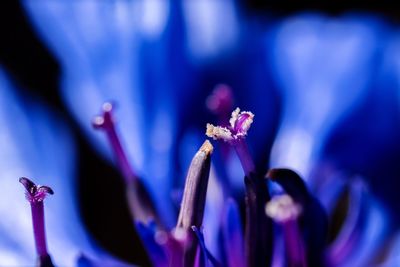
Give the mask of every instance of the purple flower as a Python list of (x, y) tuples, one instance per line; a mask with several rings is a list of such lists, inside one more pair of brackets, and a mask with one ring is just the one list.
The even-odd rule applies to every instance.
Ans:
[[(357, 188), (348, 196), (350, 203), (348, 214), (344, 214), (343, 225), (339, 225), (335, 233), (328, 233), (328, 217), (324, 207), (312, 194), (303, 180), (293, 171), (286, 169), (272, 169), (266, 175), (279, 185), (287, 195), (274, 192), (271, 201), (266, 191), (269, 186), (262, 182), (263, 178), (256, 174), (254, 167), (247, 168), (252, 160), (248, 150), (237, 150), (247, 159), (241, 160), (246, 176), (246, 216), (245, 239), (241, 231), (240, 218), (237, 209), (231, 200), (226, 202), (226, 212), (222, 221), (215, 220), (224, 236), (222, 243), (223, 250), (218, 260), (208, 249), (208, 245), (199, 229), (203, 227), (207, 232), (207, 224), (202, 224), (208, 176), (209, 164), (205, 173), (198, 155), (203, 148), (198, 152), (194, 157), (188, 172), (179, 218), (175, 230), (169, 229), (162, 225), (155, 225), (146, 219), (134, 216), (142, 211), (132, 209), (132, 214), (141, 237), (155, 266), (164, 266), (170, 264), (175, 266), (207, 264), (222, 265), (221, 261), (230, 266), (245, 266), (245, 262), (252, 266), (262, 266), (269, 262), (275, 266), (285, 262), (291, 266), (346, 266), (356, 260), (357, 264), (373, 262), (374, 258), (365, 256), (361, 259), (355, 259), (347, 255), (358, 254), (355, 250), (368, 231), (356, 222), (368, 214), (370, 209), (363, 208), (365, 199), (357, 198)], [(238, 108), (232, 114), (229, 126), (225, 127), (207, 125), (207, 134), (216, 139), (221, 138), (235, 147), (239, 141), (243, 143), (254, 117), (251, 112), (240, 112)], [(111, 109), (106, 109), (102, 119), (95, 120), (102, 125), (108, 124), (109, 134), (111, 129), (114, 134), (108, 137), (116, 136), (116, 130), (111, 118)], [(331, 180), (326, 180), (331, 182), (330, 190), (335, 189), (342, 195), (346, 187), (337, 180), (338, 184)], [(329, 199), (334, 210), (344, 196)], [(272, 232), (271, 224), (266, 214), (281, 228)], [(135, 201), (147, 203), (146, 198), (142, 198), (140, 193), (136, 199), (127, 199), (128, 202)], [(117, 158), (124, 154), (119, 145), (114, 146)], [(228, 261), (231, 251), (235, 251), (236, 261)], [(329, 211), (330, 220), (337, 220), (335, 211)], [(122, 143), (119, 139), (110, 138), (111, 144)], [(126, 168), (125, 164), (120, 164), (122, 173)], [(326, 195), (322, 195), (322, 200), (326, 203)], [(209, 147), (207, 141), (202, 147)], [(156, 210), (153, 218), (158, 217)], [(262, 260), (266, 255), (270, 257)], [(138, 205), (143, 208), (147, 205)]]
[[(24, 5), (38, 31), (63, 66), (61, 92), (66, 105), (95, 149), (109, 160), (112, 154), (124, 178), (127, 200), (132, 216), (132, 224), (139, 234), (153, 264), (160, 266), (171, 265), (276, 266), (285, 264), (299, 266), (366, 266), (381, 263), (378, 253), (390, 251), (387, 265), (395, 261), (396, 245), (387, 250), (379, 249), (386, 239), (387, 218), (384, 209), (369, 193), (362, 180), (339, 174), (339, 168), (327, 168), (321, 161), (324, 147), (335, 126), (367, 97), (367, 88), (373, 73), (371, 65), (381, 45), (378, 23), (354, 16), (331, 18), (318, 14), (300, 15), (277, 21), (273, 27), (258, 24), (241, 16), (234, 1), (194, 3), (190, 0), (176, 3), (170, 1), (90, 2), (85, 3), (42, 1), (25, 1)], [(33, 119), (38, 125), (26, 120), (35, 138), (21, 134), (24, 147), (5, 151), (21, 151), (10, 159), (18, 158), (18, 166), (30, 165), (23, 172), (12, 176), (45, 177), (39, 181), (49, 185), (57, 192), (49, 205), (49, 249), (56, 263), (72, 265), (80, 251), (95, 259), (102, 259), (104, 252), (91, 248), (76, 211), (76, 204), (65, 200), (75, 199), (73, 179), (73, 143), (67, 129), (59, 130), (44, 112)], [(247, 91), (236, 90), (240, 104), (250, 102), (248, 106), (255, 109), (259, 120), (252, 135), (245, 141), (255, 114), (236, 109), (228, 122), (234, 95), (227, 85), (220, 85), (208, 100), (208, 108), (217, 114), (219, 126), (207, 125), (207, 136), (227, 142), (216, 147), (212, 162), (210, 144), (197, 150), (201, 143), (197, 124), (204, 124), (201, 108), (191, 106), (194, 98), (204, 100), (201, 90), (191, 89), (209, 87), (208, 83), (219, 82), (230, 79), (239, 83)], [(24, 254), (14, 242), (26, 247), (27, 230), (20, 236), (9, 236), (11, 226), (4, 221), (5, 241), (0, 241), (0, 255), (11, 262)], [(275, 127), (268, 114), (277, 114), (273, 107), (276, 102), (271, 87), (277, 87), (282, 99), (282, 117), (276, 138), (269, 137), (266, 128), (273, 136)], [(89, 122), (103, 102), (113, 100), (119, 105), (118, 118), (114, 118), (111, 104), (104, 104), (102, 114), (93, 121), (106, 135), (93, 131)], [(265, 178), (260, 162), (265, 165), (269, 154), (265, 144), (273, 143), (270, 166), (286, 169), (272, 169)], [(184, 188), (171, 198), (173, 187), (183, 187), (178, 161), (183, 170), (190, 165)], [(245, 192), (245, 224), (242, 228), (241, 210), (235, 201), (243, 203), (242, 192)], [(62, 146), (62, 158), (51, 157), (57, 145)], [(63, 228), (66, 215), (72, 217), (69, 227), (71, 234)], [(67, 205), (65, 214), (55, 207)], [(61, 232), (55, 241), (54, 226)], [(259, 63), (264, 56), (269, 58), (267, 63)], [(9, 132), (23, 133), (23, 127)], [(81, 257), (79, 263), (85, 263), (88, 257)], [(181, 210), (174, 206), (182, 200)], [(250, 28), (258, 28), (253, 37)], [(233, 54), (236, 60), (225, 62)], [(21, 117), (27, 117), (28, 111), (24, 110)], [(73, 243), (67, 250), (64, 243)], [(267, 45), (259, 40), (267, 38)], [(244, 180), (239, 163), (244, 169)], [(13, 196), (5, 195), (15, 203)], [(17, 100), (15, 106), (23, 106)]]

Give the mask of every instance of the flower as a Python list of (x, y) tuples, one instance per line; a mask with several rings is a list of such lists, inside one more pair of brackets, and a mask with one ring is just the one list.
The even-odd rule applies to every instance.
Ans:
[[(363, 208), (363, 201), (356, 195), (362, 192), (357, 185), (350, 184), (350, 190), (356, 189), (349, 196), (350, 209), (343, 222), (328, 239), (329, 230), (336, 218), (335, 210), (329, 212), (330, 224), (325, 208), (318, 199), (314, 197), (303, 180), (297, 173), (288, 169), (272, 169), (265, 175), (274, 182), (280, 185), (285, 194), (271, 191), (271, 185), (263, 184), (263, 176), (259, 176), (254, 168), (249, 170), (247, 162), (253, 162), (248, 150), (236, 149), (239, 157), (247, 157), (246, 161), (241, 160), (246, 176), (246, 223), (244, 239), (241, 232), (240, 221), (237, 209), (232, 199), (226, 202), (226, 212), (222, 221), (215, 220), (224, 236), (222, 248), (230, 248), (224, 250), (222, 260), (227, 260), (233, 250), (237, 257), (235, 261), (227, 261), (228, 266), (257, 266), (285, 264), (299, 266), (345, 266), (356, 263), (370, 264), (379, 253), (378, 249), (372, 254), (359, 259), (347, 256), (358, 252), (348, 251), (357, 248), (356, 243), (362, 242), (362, 236), (371, 235), (370, 228), (359, 228), (358, 221), (371, 211), (375, 203), (368, 209)], [(136, 225), (154, 266), (166, 266), (203, 265), (209, 263), (216, 265), (221, 264), (210, 251), (199, 227), (207, 228), (207, 224), (202, 224), (210, 164), (209, 160), (203, 173), (204, 156), (209, 155), (213, 148), (207, 140), (194, 157), (189, 169), (177, 224), (175, 230), (166, 230), (165, 226), (159, 226), (135, 216), (141, 210), (132, 210), (134, 220), (139, 221)], [(254, 116), (251, 112), (241, 112), (237, 108), (232, 114), (229, 128), (223, 128), (230, 132), (228, 139), (226, 134), (219, 135), (218, 126), (207, 125), (207, 135), (227, 141), (233, 146), (243, 146), (247, 132)], [(108, 135), (112, 130), (114, 138), (116, 131), (111, 119), (111, 109), (106, 108), (103, 119), (96, 119), (102, 125), (108, 121)], [(336, 189), (338, 194), (344, 194), (346, 189), (339, 179), (336, 183), (331, 181), (329, 190)], [(281, 231), (273, 232), (266, 214), (281, 226)], [(337, 202), (330, 206), (336, 208), (345, 196), (329, 200)], [(114, 148), (117, 159), (121, 153), (120, 146)], [(111, 144), (122, 143), (110, 137)], [(197, 244), (200, 248), (200, 254), (196, 258)], [(382, 231), (373, 234), (382, 237)], [(272, 194), (272, 199), (267, 192), (267, 187)], [(246, 254), (241, 254), (243, 244)], [(282, 243), (281, 236), (283, 236), (283, 248), (278, 245)], [(125, 164), (120, 164), (123, 173)], [(139, 197), (133, 201), (144, 201)], [(383, 231), (379, 228), (374, 230)]]
[(156, 209), (151, 198), (141, 180), (135, 173), (127, 160), (125, 153), (115, 127), (112, 111), (112, 105), (106, 102), (103, 106), (103, 115), (95, 118), (92, 125), (96, 128), (104, 130), (108, 137), (121, 171), (124, 175), (127, 191), (127, 201), (131, 209), (132, 218), (136, 225), (136, 228), (143, 240), (143, 244), (147, 247), (150, 258), (155, 266), (165, 266), (169, 265), (178, 266), (191, 266), (195, 263), (197, 248), (197, 243), (195, 237), (197, 237), (200, 244), (204, 244), (202, 236), (198, 229), (202, 224), (210, 166), (210, 156), (213, 150), (212, 145), (206, 140), (195, 155), (191, 163), (188, 173), (180, 211), (177, 223), (174, 230), (169, 230), (167, 224), (166, 226)]
[[(381, 95), (368, 89), (375, 80), (373, 71), (385, 44), (380, 23), (364, 17), (349, 15), (332, 18), (321, 14), (300, 14), (267, 24), (257, 19), (242, 17), (234, 1), (192, 4), (190, 0), (175, 4), (165, 1), (59, 3), (26, 1), (23, 5), (35, 26), (64, 68), (61, 89), (64, 102), (95, 149), (108, 160), (112, 154), (104, 136), (92, 130), (88, 122), (104, 101), (115, 100), (119, 105), (119, 130), (103, 124), (111, 113), (107, 103), (96, 125), (103, 127), (116, 153), (116, 160), (125, 179), (127, 196), (135, 226), (154, 263), (163, 264), (166, 258), (179, 259), (187, 257), (193, 262), (192, 242), (199, 244), (199, 264), (263, 265), (287, 262), (297, 264), (319, 264), (323, 261), (340, 266), (360, 266), (380, 262), (370, 257), (381, 251), (379, 247), (386, 238), (385, 228), (389, 220), (360, 179), (337, 173), (343, 168), (353, 172), (375, 168), (380, 178), (391, 172), (380, 168), (381, 164), (364, 159), (377, 159), (376, 144), (392, 144), (386, 140), (372, 144), (361, 143), (355, 157), (351, 149), (334, 150), (343, 139), (333, 141), (334, 153), (324, 151), (337, 128), (350, 130), (356, 137), (351, 139), (350, 145), (357, 144), (372, 132), (357, 128), (360, 123), (345, 122), (345, 127), (337, 127), (361, 107), (362, 119), (369, 122), (376, 109), (374, 96)], [(179, 178), (199, 146), (199, 126), (205, 123), (202, 110), (196, 103), (201, 103), (207, 93), (199, 89), (221, 81), (234, 85), (237, 105), (250, 107), (258, 116), (251, 135), (245, 140), (254, 115), (249, 112), (233, 111), (230, 124), (226, 119), (226, 106), (233, 105), (233, 101), (226, 101), (222, 109), (216, 108), (215, 101), (209, 101), (209, 108), (218, 113), (219, 126), (208, 126), (209, 136), (229, 141), (215, 149), (209, 168), (208, 195), (194, 206), (186, 192), (205, 192), (204, 188), (190, 187), (191, 175), (186, 176), (189, 190), (184, 190), (184, 214), (191, 218), (193, 206), (204, 208), (203, 228), (197, 219), (192, 228), (188, 222), (184, 231), (174, 231), (178, 208), (170, 193), (184, 184)], [(60, 165), (52, 161), (36, 162), (29, 168), (40, 169), (34, 176), (28, 172), (15, 176), (42, 177), (44, 170)], [(230, 196), (241, 202), (243, 190), (246, 194), (246, 223), (243, 236), (238, 208)], [(42, 181), (52, 186), (57, 193), (53, 199), (64, 193), (74, 200), (75, 195), (48, 181)], [(25, 141), (29, 155), (48, 146)], [(270, 179), (263, 179), (272, 143)], [(265, 214), (265, 205), (268, 201), (278, 211), (268, 218)], [(227, 86), (222, 86), (211, 99), (224, 99), (220, 92), (231, 92)], [(38, 116), (46, 129), (53, 133), (46, 116)], [(288, 213), (294, 216), (283, 222), (276, 216)], [(55, 178), (60, 173), (71, 183), (71, 175), (57, 170)], [(310, 237), (310, 229), (323, 233), (316, 238)], [(386, 121), (376, 131), (392, 129)], [(333, 227), (326, 231), (325, 220), (333, 221)], [(243, 187), (243, 177), (238, 160), (242, 165), (245, 176), (245, 191)], [(71, 241), (72, 235), (61, 239), (62, 243)], [(96, 258), (103, 253), (96, 250), (91, 254)], [(59, 142), (70, 148), (60, 134)], [(80, 221), (76, 225), (71, 229), (83, 229)], [(226, 19), (218, 20), (222, 9)], [(326, 234), (328, 242), (319, 246)], [(39, 158), (34, 155), (21, 163)], [(294, 232), (296, 243), (288, 232)], [(73, 186), (64, 186), (66, 190), (72, 190)], [(51, 230), (58, 223), (50, 223)], [(64, 264), (64, 259), (54, 258)], [(277, 192), (269, 192), (277, 186)], [(271, 229), (278, 231), (274, 236)]]

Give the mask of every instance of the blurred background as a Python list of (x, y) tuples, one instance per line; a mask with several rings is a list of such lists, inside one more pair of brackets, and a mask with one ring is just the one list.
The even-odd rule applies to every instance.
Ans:
[[(269, 167), (285, 166), (295, 169), (311, 183), (315, 183), (321, 173), (338, 172), (345, 176), (362, 176), (371, 192), (387, 210), (393, 228), (397, 229), (399, 220), (400, 124), (400, 12), (382, 1), (374, 4), (340, 1), (333, 5), (314, 2), (268, 1), (257, 0), (245, 1), (216, 0), (194, 1), (41, 1), (4, 3), (0, 11), (0, 68), (9, 88), (21, 99), (19, 105), (36, 102), (43, 106), (68, 129), (75, 144), (74, 171), (68, 178), (73, 180), (79, 215), (87, 232), (103, 249), (129, 262), (147, 264), (147, 259), (134, 231), (124, 197), (123, 180), (112, 162), (112, 156), (104, 136), (90, 128), (92, 116), (99, 114), (103, 101), (115, 100), (118, 125), (131, 162), (144, 178), (169, 223), (173, 225), (179, 203), (179, 194), (191, 156), (202, 141), (206, 123), (217, 123), (227, 114), (213, 113), (206, 100), (218, 84), (228, 85), (232, 91), (233, 109), (237, 106), (255, 113), (255, 122), (247, 138), (259, 170), (264, 173)], [(235, 158), (227, 159), (228, 171), (219, 170), (230, 179), (237, 196), (241, 195), (242, 172)], [(3, 106), (1, 112), (10, 118), (10, 124), (2, 124), (1, 130), (18, 128), (19, 120), (13, 120), (14, 109)], [(58, 158), (65, 151), (59, 148), (48, 153)], [(38, 150), (35, 162), (43, 156)], [(18, 140), (24, 148), (24, 138)]]

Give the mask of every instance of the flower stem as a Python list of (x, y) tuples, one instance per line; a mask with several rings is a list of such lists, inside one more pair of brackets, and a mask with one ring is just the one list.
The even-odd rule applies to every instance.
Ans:
[(134, 170), (129, 162), (116, 129), (113, 116), (113, 108), (112, 104), (107, 102), (102, 105), (102, 115), (95, 117), (93, 124), (94, 128), (103, 130), (106, 134), (115, 156), (117, 163), (125, 181), (126, 189), (126, 194), (127, 200), (133, 220), (142, 222), (146, 224), (154, 220), (160, 228), (164, 228), (164, 224), (159, 216), (155, 205), (145, 185)]
[(242, 111), (238, 108), (232, 112), (229, 122), (229, 126), (225, 127), (207, 124), (206, 135), (216, 140), (224, 140), (234, 147), (240, 161), (245, 174), (246, 198), (245, 197), (246, 207), (245, 247), (247, 266), (255, 267), (262, 266), (269, 266), (271, 262), (272, 253), (271, 249), (272, 245), (272, 222), (264, 215), (264, 206), (270, 197), (262, 176), (256, 173), (255, 165), (250, 154), (245, 138), (246, 137), (254, 118), (254, 114), (248, 111)]
[(246, 216), (245, 239), (245, 247), (247, 266), (265, 266), (271, 262), (272, 256), (269, 249), (272, 244), (272, 239), (271, 235), (272, 231), (272, 225), (269, 219), (265, 215), (263, 211), (265, 203), (270, 199), (262, 177), (258, 176), (256, 173), (255, 166), (251, 156), (246, 142), (244, 138), (233, 140), (233, 144), (242, 166), (245, 173), (246, 197)]
[(47, 250), (45, 229), (44, 212), (44, 206), (43, 201), (49, 193), (50, 195), (55, 194), (50, 187), (37, 185), (33, 182), (27, 178), (21, 177), (19, 180), (21, 184), (25, 187), (26, 191), (25, 195), (27, 199), (31, 206), (32, 221), (33, 227), (34, 237), (36, 249), (38, 255), (38, 259), (37, 266), (42, 267), (54, 267), (51, 258)]
[(238, 139), (233, 141), (233, 145), (238, 156), (245, 174), (245, 176), (250, 177), (251, 177), (250, 174), (254, 172), (255, 172), (255, 165), (249, 151), (249, 149), (245, 139)]
[(93, 122), (93, 127), (104, 130), (110, 143), (116, 159), (118, 165), (120, 169), (127, 185), (133, 180), (138, 178), (137, 174), (134, 171), (129, 162), (126, 155), (117, 132), (116, 129), (112, 113), (113, 107), (111, 103), (105, 103), (102, 108), (103, 112), (102, 116), (96, 117)]
[(125, 154), (123, 149), (119, 138), (115, 129), (115, 126), (105, 130), (111, 145), (113, 148), (114, 153), (121, 171), (125, 179), (125, 182), (128, 184), (137, 177), (137, 176), (131, 167), (128, 161), (126, 154)]
[(311, 195), (303, 179), (295, 172), (289, 169), (280, 168), (269, 170), (266, 176), (273, 181), (278, 183), (284, 190), (294, 201), (302, 206), (301, 225), (298, 225), (300, 228), (306, 249), (306, 261), (309, 266), (325, 266), (325, 249), (327, 245), (327, 236), (329, 227), (328, 224), (328, 217), (323, 207), (319, 201)]
[(306, 251), (303, 237), (298, 225), (298, 221), (303, 208), (300, 204), (295, 202), (288, 194), (274, 196), (266, 205), (266, 214), (270, 217), (282, 228), (285, 246), (285, 252), (286, 266), (291, 267), (307, 267)]
[(32, 218), (34, 234), (35, 243), (38, 256), (41, 257), (48, 255), (46, 241), (45, 229), (44, 220), (44, 206), (42, 201), (38, 202), (32, 202), (31, 204)]
[(245, 244), (245, 250), (247, 266), (252, 266), (256, 267), (260, 266), (270, 266), (272, 258), (272, 221), (265, 215), (264, 210), (265, 203), (270, 199), (267, 189), (261, 177), (252, 172), (251, 171), (250, 176), (245, 176), (246, 194), (245, 200), (246, 206)]
[(305, 249), (302, 234), (301, 234), (296, 220), (291, 220), (282, 224), (284, 239), (285, 243), (286, 253), (287, 265), (291, 267), (307, 267)]

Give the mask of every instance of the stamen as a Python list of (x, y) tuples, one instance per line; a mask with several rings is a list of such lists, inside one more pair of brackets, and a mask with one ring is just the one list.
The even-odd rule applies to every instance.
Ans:
[(229, 127), (215, 126), (211, 124), (207, 124), (207, 128), (206, 135), (211, 138), (215, 140), (220, 139), (228, 142), (232, 142), (242, 139), (246, 136), (249, 129), (253, 121), (254, 115), (253, 113), (247, 111), (241, 112), (239, 108), (236, 108), (232, 113), (229, 122)]
[(236, 134), (237, 138), (247, 135), (247, 131), (248, 131), (253, 121), (254, 115), (253, 113), (246, 111), (240, 112), (240, 108), (236, 108), (232, 113), (230, 121), (229, 121), (234, 133)]
[(125, 152), (122, 145), (116, 129), (113, 114), (113, 105), (109, 102), (105, 102), (102, 107), (102, 115), (95, 117), (92, 123), (94, 128), (104, 130), (108, 138), (111, 145), (116, 158), (118, 164), (127, 184), (138, 177), (131, 166), (128, 160)]
[(38, 266), (43, 267), (54, 267), (51, 258), (47, 250), (46, 239), (45, 227), (44, 216), (44, 208), (43, 201), (47, 195), (51, 195), (55, 193), (53, 191), (50, 187), (37, 185), (27, 178), (21, 177), (18, 181), (25, 187), (26, 191), (25, 194), (27, 199), (31, 206), (32, 219), (34, 235), (36, 249), (38, 256)]
[(325, 266), (325, 249), (327, 245), (328, 221), (327, 215), (324, 209), (317, 199), (312, 196), (308, 190), (306, 185), (302, 178), (295, 172), (289, 169), (285, 169), (271, 169), (266, 176), (281, 185), (284, 190), (293, 200), (295, 202), (300, 204), (302, 208), (302, 230), (307, 249), (307, 263), (311, 266)]
[(297, 220), (301, 213), (302, 209), (300, 205), (294, 202), (292, 198), (286, 194), (284, 195), (276, 196), (272, 198), (270, 202), (267, 203), (266, 208), (266, 214), (270, 217), (282, 227), (283, 231), (286, 253), (287, 266), (305, 267), (307, 266), (305, 249), (302, 235), (297, 224)]
[(283, 195), (279, 195), (274, 197), (267, 203), (266, 208), (266, 214), (270, 217), (276, 222), (280, 223), (284, 223), (290, 221), (297, 220), (297, 219), (301, 213), (302, 209), (300, 205), (294, 202), (292, 198), (289, 195), (285, 194)]
[(237, 108), (231, 113), (231, 118), (229, 122), (230, 126), (227, 127), (215, 126), (211, 124), (207, 124), (206, 129), (206, 135), (211, 138), (215, 140), (219, 139), (230, 143), (234, 147), (239, 158), (243, 168), (246, 176), (250, 176), (250, 173), (255, 171), (255, 166), (253, 162), (252, 158), (249, 152), (247, 144), (244, 139), (253, 121), (254, 115), (253, 113), (247, 111), (241, 112), (239, 108)]
[(207, 124), (206, 127), (206, 134), (207, 136), (216, 140), (220, 139), (224, 141), (232, 141), (233, 139), (232, 133), (231, 132), (228, 128), (219, 126), (215, 126), (211, 124)]
[(253, 176), (250, 174), (255, 172), (255, 165), (251, 156), (249, 150), (248, 146), (244, 139), (239, 139), (234, 143), (234, 147), (240, 161), (243, 169), (246, 176), (250, 178)]
[(235, 124), (235, 131), (239, 132), (243, 132), (247, 133), (247, 132), (251, 125), (253, 121), (253, 117), (254, 115), (250, 113), (242, 113), (238, 118), (238, 119)]
[(267, 266), (271, 261), (272, 251), (271, 253), (272, 239), (272, 222), (265, 216), (264, 209), (264, 204), (269, 200), (269, 195), (262, 177), (258, 176), (255, 169), (255, 165), (249, 151), (245, 138), (254, 118), (254, 114), (250, 112), (241, 112), (239, 107), (232, 112), (229, 127), (224, 127), (207, 124), (207, 128), (206, 135), (215, 139), (221, 139), (226, 141), (234, 147), (243, 168), (245, 174), (246, 196), (246, 216), (245, 243), (246, 261), (248, 266)]
[(156, 221), (160, 228), (164, 228), (162, 221), (151, 198), (151, 197), (142, 181), (130, 165), (115, 126), (113, 114), (113, 105), (107, 101), (102, 107), (102, 115), (96, 117), (93, 121), (93, 126), (97, 129), (104, 130), (108, 138), (121, 171), (125, 179), (127, 199), (131, 214), (135, 221), (140, 221), (146, 224), (152, 221)]
[(191, 226), (201, 227), (203, 218), (206, 196), (211, 160), (211, 155), (213, 148), (210, 142), (206, 140), (201, 147), (192, 160), (186, 179), (184, 192), (179, 215), (177, 225), (177, 230), (183, 229), (188, 235), (188, 239), (185, 244), (184, 251), (184, 266), (193, 266), (196, 257), (197, 243), (191, 230)]

